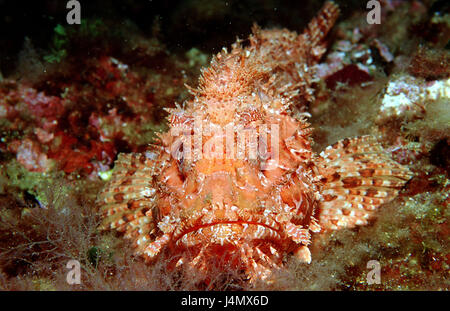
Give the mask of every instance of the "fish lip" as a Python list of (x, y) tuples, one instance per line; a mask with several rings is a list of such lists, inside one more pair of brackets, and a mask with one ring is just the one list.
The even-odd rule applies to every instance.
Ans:
[[(202, 223), (198, 225), (194, 225), (189, 227), (184, 227), (175, 235), (174, 235), (173, 239), (175, 243), (179, 244), (184, 236), (193, 232), (197, 232), (201, 229), (211, 227), (218, 225), (236, 224), (254, 226), (261, 226), (269, 230), (274, 232), (274, 236), (272, 238), (276, 240), (282, 240), (282, 236), (280, 227), (278, 223), (274, 221), (271, 222), (276, 226), (272, 226), (266, 223), (258, 221), (244, 220), (217, 220), (219, 221), (208, 222)], [(256, 239), (258, 238), (253, 238)]]

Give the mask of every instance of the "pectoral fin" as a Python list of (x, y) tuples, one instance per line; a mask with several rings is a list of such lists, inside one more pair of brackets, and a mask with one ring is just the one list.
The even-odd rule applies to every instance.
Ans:
[(399, 191), (413, 175), (407, 168), (392, 160), (372, 135), (353, 138), (346, 138), (326, 148), (320, 155), (318, 167), (323, 182), (322, 195), (320, 206), (319, 222), (324, 230), (350, 228), (359, 225), (365, 225), (375, 212), (379, 206), (390, 201), (396, 197)]

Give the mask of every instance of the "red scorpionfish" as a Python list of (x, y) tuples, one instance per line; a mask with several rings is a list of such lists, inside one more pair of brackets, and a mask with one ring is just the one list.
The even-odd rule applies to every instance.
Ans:
[[(209, 68), (201, 72), (198, 89), (190, 89), (194, 98), (180, 107), (169, 109), (170, 128), (146, 153), (120, 154), (116, 162), (113, 176), (100, 194), (98, 200), (103, 218), (102, 229), (116, 230), (132, 241), (136, 253), (150, 261), (158, 257), (163, 251), (171, 255), (172, 266), (186, 265), (207, 273), (215, 261), (225, 262), (227, 267), (236, 267), (250, 278), (266, 279), (274, 267), (281, 267), (288, 255), (293, 255), (305, 262), (311, 262), (311, 254), (308, 248), (312, 233), (364, 225), (374, 214), (379, 206), (391, 200), (412, 176), (411, 172), (391, 159), (372, 136), (346, 138), (328, 147), (319, 156), (312, 151), (310, 134), (312, 130), (301, 112), (313, 99), (314, 67), (326, 50), (323, 40), (337, 19), (339, 12), (337, 5), (328, 1), (302, 34), (280, 29), (262, 30), (255, 26), (247, 47), (242, 46), (238, 40), (229, 52), (225, 49), (213, 58)], [(299, 117), (292, 116), (296, 110)]]

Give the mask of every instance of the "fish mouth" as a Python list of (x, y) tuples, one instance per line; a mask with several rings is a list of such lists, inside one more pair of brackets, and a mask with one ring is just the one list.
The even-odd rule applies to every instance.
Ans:
[(289, 243), (279, 224), (270, 220), (261, 221), (237, 220), (220, 220), (222, 221), (206, 222), (181, 230), (175, 238), (176, 248), (180, 251), (179, 256), (175, 258), (173, 263), (177, 268), (186, 263), (202, 272), (215, 271), (243, 271), (249, 275), (259, 275), (263, 277), (270, 274), (270, 268), (279, 267), (282, 263), (282, 251)]
[(280, 227), (276, 222), (268, 220), (264, 221), (246, 220), (222, 220), (220, 221), (216, 221), (197, 224), (180, 230), (174, 237), (177, 246), (192, 247), (198, 245), (208, 245), (219, 244), (223, 246), (224, 244), (239, 246), (240, 242), (255, 240), (269, 240), (278, 241), (282, 240), (282, 235), (280, 232)]

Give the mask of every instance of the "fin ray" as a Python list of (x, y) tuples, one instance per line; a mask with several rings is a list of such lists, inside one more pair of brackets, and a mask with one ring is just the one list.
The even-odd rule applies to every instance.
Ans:
[(154, 205), (152, 196), (155, 192), (152, 187), (154, 176), (154, 171), (153, 161), (142, 155), (136, 154), (120, 154), (115, 164), (113, 177), (105, 186), (98, 196), (97, 204), (101, 206), (100, 212), (103, 216), (102, 229), (114, 229), (120, 232), (126, 232), (126, 236), (131, 237), (135, 235), (131, 232), (140, 226), (153, 222), (152, 209)]
[(349, 228), (359, 225), (367, 224), (368, 219), (372, 217), (375, 211), (379, 206), (392, 200), (397, 195), (399, 191), (413, 175), (409, 170), (392, 160), (384, 151), (379, 143), (371, 135), (353, 138), (346, 138), (328, 147), (321, 153), (318, 168), (322, 178), (323, 186), (320, 206), (319, 223), (326, 230), (332, 229)]

